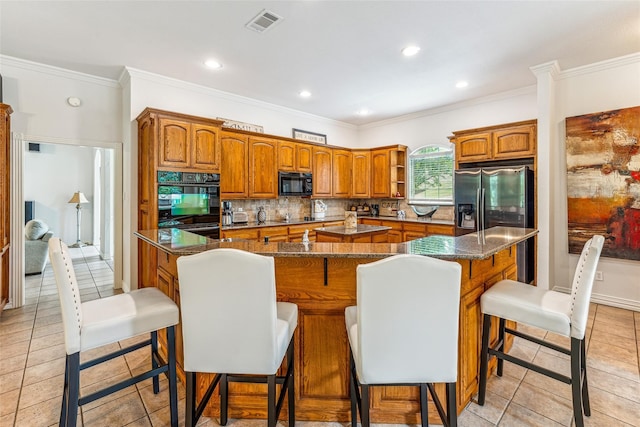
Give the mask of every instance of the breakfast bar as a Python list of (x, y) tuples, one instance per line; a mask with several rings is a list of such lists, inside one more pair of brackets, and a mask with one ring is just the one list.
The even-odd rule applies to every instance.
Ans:
[[(297, 303), (299, 310), (299, 323), (294, 337), (296, 349), (296, 418), (300, 420), (331, 421), (344, 422), (350, 419), (348, 371), (349, 353), (344, 317), (344, 308), (356, 304), (356, 266), (398, 254), (417, 254), (458, 262), (462, 266), (457, 397), (459, 413), (466, 406), (477, 391), (481, 325), (480, 300), (482, 293), (501, 279), (516, 279), (516, 244), (536, 235), (538, 230), (507, 227), (495, 227), (482, 232), (459, 236), (431, 236), (403, 243), (303, 243), (263, 242), (255, 240), (215, 240), (176, 229), (143, 230), (135, 233), (142, 245), (156, 251), (158, 259), (157, 286), (179, 304), (180, 289), (176, 266), (177, 257), (218, 248), (235, 248), (275, 258), (277, 296), (279, 300)], [(371, 415), (373, 422), (413, 424), (419, 423), (419, 393), (415, 387), (375, 387), (372, 394)], [(232, 384), (230, 391), (230, 418), (266, 418), (264, 403), (265, 385)], [(202, 396), (213, 376), (206, 374), (198, 374), (198, 400)], [(181, 334), (178, 328), (178, 370), (183, 380)], [(212, 399), (204, 413), (210, 416), (218, 415), (217, 400)], [(430, 422), (440, 423), (435, 407), (430, 403)], [(415, 277), (429, 286), (429, 277)], [(435, 387), (438, 393), (444, 394), (444, 388)], [(431, 328), (439, 325), (424, 325)]]

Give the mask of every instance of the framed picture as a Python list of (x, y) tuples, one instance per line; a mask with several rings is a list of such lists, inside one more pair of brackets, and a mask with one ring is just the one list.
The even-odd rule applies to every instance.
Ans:
[(303, 140), (308, 142), (321, 143), (327, 144), (327, 139), (326, 135), (307, 131), (302, 130), (293, 128), (292, 131), (294, 139), (298, 139)]
[(259, 133), (264, 133), (263, 126), (254, 124), (237, 121), (232, 120), (219, 117), (216, 119), (224, 121), (222, 126), (224, 127), (241, 130), (254, 132)]

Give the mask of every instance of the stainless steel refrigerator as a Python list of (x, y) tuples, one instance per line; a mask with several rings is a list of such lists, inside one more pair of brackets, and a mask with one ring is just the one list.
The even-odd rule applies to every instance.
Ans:
[[(518, 167), (461, 169), (455, 172), (455, 190), (456, 236), (478, 231), (497, 226), (505, 226), (529, 228), (534, 228), (534, 173), (527, 165)], [(519, 244), (517, 254), (518, 280), (529, 284), (534, 278), (534, 261), (535, 257), (533, 240), (531, 239)]]

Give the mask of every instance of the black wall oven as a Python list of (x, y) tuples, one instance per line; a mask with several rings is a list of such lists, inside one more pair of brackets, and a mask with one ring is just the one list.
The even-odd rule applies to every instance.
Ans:
[(211, 238), (218, 239), (220, 235), (220, 176), (216, 174), (163, 171), (158, 171), (158, 228), (177, 228)]

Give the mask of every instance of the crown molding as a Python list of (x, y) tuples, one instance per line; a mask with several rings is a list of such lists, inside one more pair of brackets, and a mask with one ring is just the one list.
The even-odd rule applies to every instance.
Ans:
[(74, 80), (114, 88), (120, 88), (118, 81), (88, 74), (53, 66), (4, 55), (0, 55), (0, 65), (5, 66), (9, 66), (26, 70)]
[(562, 71), (557, 60), (554, 60), (549, 62), (534, 66), (529, 68), (538, 79), (541, 75), (549, 74), (553, 80), (557, 80), (560, 76)]
[(594, 63), (561, 71), (559, 77), (561, 79), (566, 79), (588, 74), (605, 71), (611, 69), (618, 68), (622, 66), (637, 64), (640, 64), (640, 52), (631, 54)]
[[(354, 130), (359, 126), (327, 118), (274, 104), (235, 94), (169, 77), (125, 66), (125, 72), (129, 74), (129, 79), (139, 79), (190, 91), (200, 94), (212, 96), (233, 102), (240, 103), (247, 105), (306, 118), (319, 122), (325, 123), (344, 128)], [(125, 79), (122, 75), (120, 80)]]
[(495, 94), (464, 101), (435, 108), (424, 110), (388, 119), (362, 125), (357, 128), (362, 129), (369, 129), (403, 122), (411, 120), (457, 110), (463, 108), (494, 102), (519, 96), (534, 94), (536, 93), (536, 85), (531, 85), (520, 88)]

